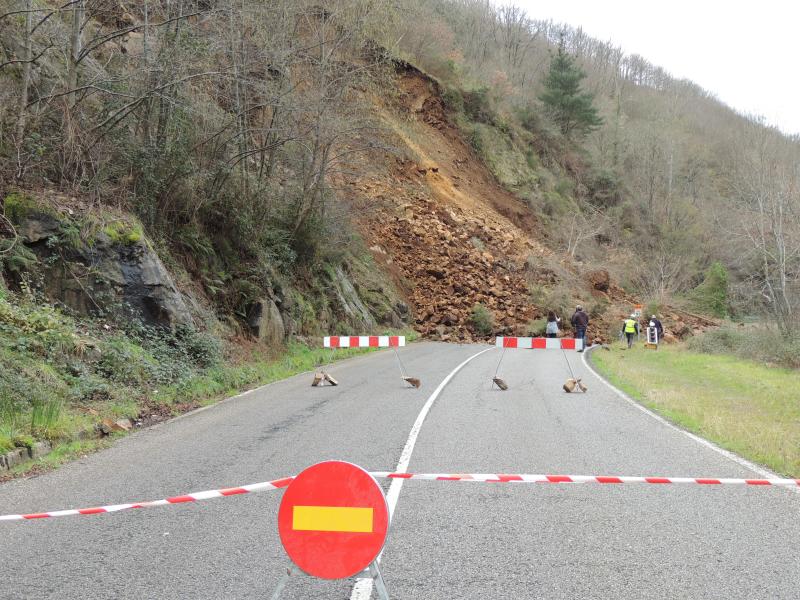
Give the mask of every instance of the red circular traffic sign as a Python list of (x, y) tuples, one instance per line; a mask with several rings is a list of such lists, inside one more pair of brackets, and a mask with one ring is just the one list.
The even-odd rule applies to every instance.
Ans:
[(290, 559), (307, 574), (318, 578), (337, 579), (350, 577), (366, 569), (382, 550), (388, 533), (389, 519), (388, 506), (381, 487), (367, 471), (353, 464), (340, 461), (326, 461), (312, 466), (301, 472), (285, 490), (278, 513), (278, 525), (281, 541)]

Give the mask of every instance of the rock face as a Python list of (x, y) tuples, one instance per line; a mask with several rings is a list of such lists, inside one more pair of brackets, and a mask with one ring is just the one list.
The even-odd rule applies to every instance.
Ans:
[(331, 275), (331, 286), (332, 306), (337, 321), (350, 323), (353, 327), (360, 327), (362, 331), (372, 332), (377, 325), (374, 317), (364, 304), (350, 279), (340, 266), (334, 269)]
[(287, 333), (286, 326), (279, 310), (277, 306), (273, 300), (269, 298), (264, 298), (253, 303), (248, 310), (247, 320), (248, 326), (252, 335), (261, 341), (269, 345), (276, 345), (281, 343)]
[(52, 302), (60, 303), (81, 314), (88, 315), (116, 312), (121, 304), (146, 323), (171, 328), (181, 324), (189, 325), (192, 321), (191, 314), (173, 280), (158, 256), (145, 240), (128, 238), (115, 240), (101, 230), (90, 243), (64, 244), (60, 242), (61, 225), (54, 216), (32, 211), (22, 219), (19, 229), (25, 243), (40, 259), (45, 266), (44, 279), (44, 292)]

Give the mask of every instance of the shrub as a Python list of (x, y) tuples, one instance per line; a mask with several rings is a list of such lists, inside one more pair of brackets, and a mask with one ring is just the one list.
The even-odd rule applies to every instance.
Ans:
[(469, 133), (468, 137), (468, 141), (470, 145), (480, 156), (484, 156), (485, 146), (482, 133), (478, 127), (473, 127)]
[(588, 313), (591, 319), (596, 319), (601, 318), (607, 311), (610, 305), (609, 301), (605, 298), (601, 298), (588, 306)]
[(473, 308), (471, 313), (470, 320), (477, 333), (484, 335), (490, 335), (494, 330), (495, 322), (493, 313), (482, 304), (478, 303)]
[(5, 197), (3, 203), (4, 215), (12, 222), (18, 224), (32, 211), (36, 210), (37, 206), (33, 199), (26, 195), (18, 192), (12, 192)]
[(526, 327), (526, 336), (535, 337), (543, 337), (546, 333), (546, 327), (547, 323), (546, 319), (536, 319), (529, 322)]
[(144, 233), (140, 224), (132, 224), (120, 219), (111, 222), (104, 227), (103, 231), (110, 239), (113, 243), (117, 243), (125, 245), (133, 245), (139, 242), (144, 238)]
[(456, 113), (461, 113), (465, 111), (464, 101), (464, 97), (459, 89), (452, 87), (447, 87), (444, 91), (442, 95), (445, 106), (448, 111)]
[(728, 291), (729, 275), (722, 263), (715, 262), (706, 270), (703, 282), (694, 289), (691, 294), (691, 301), (696, 310), (722, 318), (727, 317), (729, 308)]
[(646, 305), (645, 309), (645, 313), (644, 317), (649, 319), (651, 315), (658, 315), (661, 311), (661, 305), (655, 301), (651, 301)]
[(193, 327), (185, 326), (180, 326), (176, 332), (176, 337), (185, 350), (192, 362), (199, 367), (205, 369), (220, 364), (222, 357), (222, 344), (219, 339), (208, 333), (200, 331)]
[(588, 190), (588, 194), (591, 199), (592, 204), (604, 208), (608, 208), (618, 205), (622, 198), (622, 183), (618, 174), (610, 170), (604, 169), (594, 169), (590, 174), (586, 183)]
[(788, 337), (783, 336), (778, 332), (763, 326), (755, 327), (738, 327), (726, 326), (711, 330), (691, 338), (688, 342), (688, 347), (693, 351), (711, 354), (731, 354), (744, 358), (792, 368), (800, 368), (800, 335)]
[(482, 87), (471, 91), (463, 93), (463, 98), (464, 112), (472, 121), (487, 124), (493, 124), (495, 117), (489, 98), (489, 91), (487, 87)]

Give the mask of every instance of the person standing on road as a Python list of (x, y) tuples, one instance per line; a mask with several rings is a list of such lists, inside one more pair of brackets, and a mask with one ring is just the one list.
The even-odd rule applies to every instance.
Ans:
[(628, 349), (632, 348), (634, 339), (634, 336), (638, 336), (639, 330), (639, 325), (636, 319), (636, 314), (631, 314), (629, 318), (624, 321), (622, 330), (625, 335), (627, 339), (627, 345)]
[(546, 330), (546, 338), (557, 338), (561, 319), (556, 316), (555, 312), (551, 310), (548, 312)]
[(571, 319), (571, 323), (574, 330), (574, 337), (577, 339), (581, 339), (583, 343), (582, 348), (577, 351), (581, 353), (586, 346), (586, 332), (589, 321), (589, 315), (584, 311), (582, 306), (578, 305)]

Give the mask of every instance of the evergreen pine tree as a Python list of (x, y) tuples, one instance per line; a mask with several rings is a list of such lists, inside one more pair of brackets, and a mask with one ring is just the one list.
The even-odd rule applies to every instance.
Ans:
[(577, 134), (583, 136), (599, 127), (603, 121), (593, 104), (593, 94), (581, 91), (581, 81), (587, 76), (575, 63), (573, 58), (564, 51), (563, 47), (559, 47), (557, 54), (552, 57), (548, 75), (545, 81), (545, 91), (538, 97), (544, 104), (547, 111), (553, 118), (563, 134), (568, 137)]

